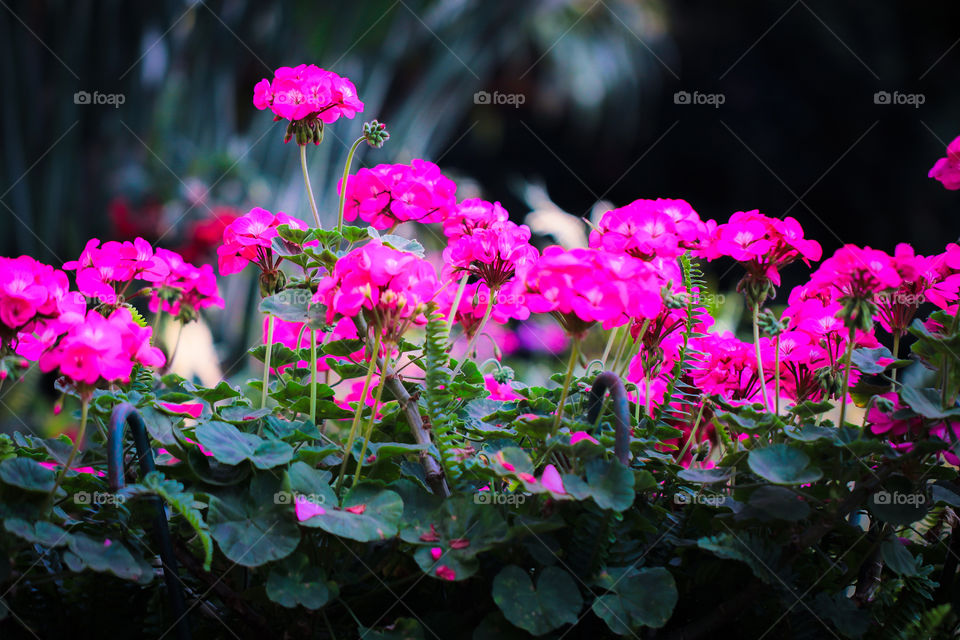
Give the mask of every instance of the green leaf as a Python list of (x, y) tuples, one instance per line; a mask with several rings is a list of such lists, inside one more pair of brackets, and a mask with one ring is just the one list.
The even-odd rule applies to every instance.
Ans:
[(593, 603), (592, 610), (599, 617), (604, 620), (612, 631), (620, 635), (628, 635), (642, 627), (662, 628), (670, 618), (678, 600), (678, 592), (672, 574), (664, 567), (655, 567), (634, 572), (629, 572), (613, 581), (609, 581), (612, 592), (600, 596)]
[(321, 608), (333, 597), (337, 595), (336, 583), (328, 582), (322, 569), (311, 565), (305, 554), (297, 553), (272, 566), (265, 587), (267, 595), (271, 600), (287, 608), (295, 608), (298, 604), (312, 610)]
[(882, 359), (895, 360), (890, 350), (885, 347), (881, 346), (876, 348), (859, 348), (854, 350), (851, 356), (851, 360), (852, 364), (865, 374), (874, 375), (883, 373), (892, 363), (882, 364), (877, 361)]
[(567, 572), (552, 566), (543, 570), (540, 574), (535, 588), (527, 572), (515, 565), (510, 565), (501, 570), (493, 581), (492, 592), (493, 599), (504, 615), (512, 624), (536, 636), (542, 635), (565, 624), (575, 624), (578, 620), (579, 613), (583, 605), (583, 601), (577, 585)]
[(917, 414), (930, 419), (941, 419), (960, 415), (960, 408), (954, 406), (947, 409), (942, 409), (940, 391), (929, 388), (919, 389), (915, 387), (903, 386), (900, 393), (901, 397)]
[[(300, 523), (302, 526), (320, 528), (334, 535), (363, 542), (386, 539), (396, 535), (403, 509), (403, 502), (399, 495), (392, 491), (361, 483), (347, 493), (340, 508), (333, 506), (326, 508), (320, 513)], [(347, 511), (348, 508), (363, 509), (357, 512)]]
[[(301, 361), (298, 353), (281, 343), (273, 343), (271, 350), (271, 368), (274, 369)], [(260, 345), (249, 350), (250, 355), (261, 362), (265, 362), (266, 350), (266, 345)]]
[(245, 567), (254, 567), (286, 557), (295, 550), (300, 540), (300, 533), (290, 509), (281, 506), (277, 497), (281, 492), (280, 482), (268, 474), (261, 474), (254, 477), (250, 485), (249, 493), (227, 494), (220, 497), (211, 495), (207, 519), (211, 533), (221, 550), (228, 559)]
[(822, 471), (815, 467), (811, 467), (809, 456), (802, 451), (786, 444), (775, 444), (763, 448), (751, 450), (748, 456), (748, 465), (755, 474), (775, 484), (790, 485), (813, 483), (822, 477)]
[(52, 548), (67, 544), (69, 540), (69, 533), (60, 527), (47, 521), (28, 522), (19, 518), (13, 517), (4, 520), (4, 528), (9, 532), (29, 542), (38, 544), (47, 548)]
[(96, 572), (109, 572), (122, 579), (129, 580), (145, 584), (153, 580), (154, 574), (152, 567), (142, 559), (135, 558), (131, 553), (121, 542), (114, 540), (97, 540), (81, 533), (75, 533), (70, 536), (68, 544), (70, 550), (80, 562), (71, 569), (77, 571), (88, 568)]
[(870, 511), (878, 518), (888, 523), (896, 525), (908, 525), (921, 519), (925, 516), (931, 505), (931, 500), (923, 491), (919, 491), (908, 478), (901, 475), (894, 475), (884, 481), (882, 487), (870, 496), (867, 501)]
[(365, 640), (425, 640), (424, 630), (421, 625), (416, 619), (400, 617), (388, 627), (383, 630), (377, 630), (358, 625), (359, 637)]
[(53, 490), (56, 474), (51, 470), (41, 466), (39, 462), (29, 458), (18, 457), (8, 459), (0, 462), (0, 480), (9, 485), (33, 492), (48, 493)]
[(323, 344), (321, 348), (324, 354), (341, 357), (348, 356), (362, 349), (365, 341), (357, 339), (343, 339), (328, 342)]
[(810, 512), (810, 506), (796, 494), (785, 487), (777, 486), (761, 486), (752, 492), (746, 506), (736, 516), (737, 520), (753, 518), (763, 521), (781, 520), (795, 522), (806, 518)]
[[(320, 303), (311, 304), (312, 293), (309, 289), (297, 288), (289, 288), (263, 299), (258, 307), (261, 312), (274, 316), (284, 321), (307, 325), (308, 329), (323, 331), (327, 329), (326, 318), (326, 308)], [(270, 365), (274, 366), (274, 361), (272, 357)]]
[(678, 477), (692, 483), (699, 484), (710, 484), (728, 481), (732, 476), (734, 470), (729, 468), (716, 467), (711, 469), (684, 469), (677, 473)]
[(287, 463), (293, 458), (293, 448), (288, 444), (279, 440), (264, 440), (255, 434), (243, 432), (229, 423), (212, 421), (197, 426), (195, 433), (197, 439), (219, 462), (230, 465), (237, 465), (247, 459), (259, 469), (267, 469)]
[(624, 511), (632, 505), (635, 497), (633, 473), (621, 463), (615, 459), (607, 460), (596, 458), (586, 462), (586, 482), (574, 474), (564, 474), (563, 478), (564, 486), (568, 493), (577, 500), (583, 500), (590, 497), (600, 508), (616, 511)]
[(917, 575), (917, 567), (914, 557), (906, 547), (897, 538), (885, 540), (881, 545), (881, 553), (884, 563), (893, 571), (899, 575), (904, 576), (912, 576)]

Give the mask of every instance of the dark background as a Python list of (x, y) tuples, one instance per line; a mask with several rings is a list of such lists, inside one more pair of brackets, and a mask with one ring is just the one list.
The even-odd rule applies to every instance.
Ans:
[[(356, 119), (333, 124), (323, 145), (310, 151), (311, 174), (328, 221), (331, 215), (331, 187), (362, 121), (377, 118), (387, 122), (393, 137), (382, 150), (362, 149), (361, 164), (431, 158), (454, 177), (474, 179), (485, 197), (503, 202), (519, 222), (530, 209), (523, 186), (541, 181), (558, 207), (580, 217), (602, 198), (620, 206), (640, 197), (684, 197), (706, 218), (726, 219), (733, 211), (757, 208), (770, 215), (793, 215), (828, 252), (848, 241), (890, 250), (900, 241), (912, 242), (919, 252), (936, 252), (960, 233), (955, 217), (960, 194), (946, 191), (925, 174), (960, 128), (960, 3), (814, 0), (715, 1), (396, 0), (344, 2), (162, 1), (3, 1), (0, 5), (0, 110), (0, 255), (27, 253), (55, 264), (74, 258), (88, 238), (123, 236), (106, 212), (123, 197), (140, 234), (174, 247), (183, 241), (189, 221), (207, 219), (219, 204), (245, 210), (254, 205), (307, 217), (294, 145), (282, 145), (283, 127), (252, 107), (252, 86), (278, 66), (312, 62), (352, 78), (368, 108)], [(124, 105), (76, 105), (72, 97), (79, 90), (124, 94)], [(524, 105), (476, 105), (473, 94), (481, 90), (523, 94)], [(676, 91), (723, 94), (722, 106), (674, 104)], [(874, 104), (880, 90), (923, 95), (920, 107)], [(205, 203), (191, 207), (186, 187), (197, 183), (211, 189)], [(786, 275), (786, 285), (807, 275), (796, 268)]]

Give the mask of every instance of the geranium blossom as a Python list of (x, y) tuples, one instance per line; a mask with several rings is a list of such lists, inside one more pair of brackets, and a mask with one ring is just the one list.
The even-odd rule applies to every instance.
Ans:
[(960, 189), (960, 137), (956, 137), (947, 147), (946, 152), (946, 157), (938, 159), (928, 173), (928, 177), (937, 179), (947, 190), (956, 190)]
[(356, 88), (350, 80), (313, 65), (302, 64), (295, 67), (281, 67), (276, 70), (272, 80), (262, 79), (255, 85), (253, 101), (255, 107), (260, 110), (270, 109), (275, 115), (275, 119), (298, 121), (309, 119), (317, 119), (327, 124), (334, 122), (342, 116), (351, 119), (359, 112), (363, 111), (364, 105), (358, 98)]
[[(456, 206), (456, 184), (443, 175), (435, 164), (418, 159), (409, 164), (383, 164), (370, 168), (364, 168), (348, 178), (345, 199), (344, 219), (348, 221), (360, 219), (378, 229), (388, 229), (407, 221), (426, 223), (441, 222), (447, 218)], [(342, 180), (338, 185), (338, 194), (343, 188)]]
[(715, 225), (712, 220), (705, 224), (686, 201), (668, 199), (646, 200), (640, 199), (626, 206), (608, 211), (601, 217), (597, 229), (591, 232), (589, 245), (615, 252), (623, 252), (648, 261), (654, 258), (672, 259), (677, 258), (689, 249), (695, 249), (708, 240)]
[(512, 279), (518, 270), (525, 271), (538, 259), (538, 251), (530, 244), (531, 232), (526, 225), (517, 225), (509, 221), (499, 221), (487, 227), (476, 227), (471, 232), (452, 238), (443, 253), (444, 260), (455, 275), (466, 273), (477, 277), (492, 290), (496, 291)]
[(277, 227), (284, 224), (296, 229), (306, 229), (305, 225), (299, 220), (291, 217), (282, 212), (272, 213), (260, 207), (255, 207), (246, 214), (238, 218), (224, 229), (222, 244), (217, 250), (220, 274), (226, 275), (239, 272), (250, 262), (256, 263), (264, 273), (274, 272), (283, 258), (274, 259), (272, 248), (273, 238), (278, 236)]

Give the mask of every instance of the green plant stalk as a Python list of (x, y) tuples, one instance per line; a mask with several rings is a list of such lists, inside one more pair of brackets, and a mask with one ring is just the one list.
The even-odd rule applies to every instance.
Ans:
[(618, 370), (619, 363), (630, 338), (629, 330), (626, 330), (618, 339), (617, 349), (614, 353), (611, 369), (615, 372)]
[[(950, 372), (950, 360), (945, 358), (943, 368), (943, 382), (941, 392), (941, 401), (944, 408), (948, 408), (948, 392)], [(958, 328), (958, 322), (960, 322), (960, 308), (955, 315), (951, 324), (950, 337), (956, 335)]]
[(273, 339), (275, 323), (275, 317), (268, 314), (268, 323), (266, 349), (262, 385), (261, 404), (261, 408), (265, 408), (267, 403), (269, 379), (270, 374)]
[[(893, 337), (893, 349), (892, 354), (894, 359), (898, 361), (899, 346), (901, 337), (899, 330), (895, 330)], [(894, 385), (897, 381), (898, 369), (896, 367), (892, 369), (891, 376)]]
[(452, 330), (456, 315), (466, 287), (469, 276), (469, 273), (465, 273), (461, 279), (450, 312), (447, 324), (448, 325), (447, 332), (448, 337)]
[(316, 330), (310, 329), (311, 369), (310, 402), (310, 414), (311, 422), (316, 425), (317, 384), (318, 373), (317, 352)]
[(363, 443), (352, 486), (356, 487), (360, 479), (368, 446), (371, 438), (375, 420), (376, 413), (380, 404), (387, 377), (386, 373), (390, 366), (391, 355), (392, 347), (388, 344), (381, 369), (381, 376), (375, 396), (370, 418), (364, 432), (364, 436)]
[(313, 214), (317, 229), (322, 227), (316, 203), (314, 197), (307, 168), (306, 153), (306, 145), (304, 144), (300, 146), (300, 161), (305, 185), (311, 210)]
[(471, 351), (482, 333), (491, 315), (494, 306), (493, 302), (497, 292), (495, 289), (490, 289), (490, 293), (488, 303), (482, 319), (473, 335), (469, 341), (464, 355), (451, 375), (453, 381), (461, 370), (463, 365), (467, 360)]
[(757, 371), (762, 393), (762, 398), (765, 410), (769, 410), (769, 402), (766, 388), (762, 362), (759, 329), (759, 302), (755, 302), (753, 306), (753, 336), (756, 354), (758, 371)]
[(338, 233), (342, 233), (343, 222), (344, 218), (345, 198), (350, 169), (354, 155), (358, 147), (366, 138), (361, 136), (353, 144), (349, 150), (343, 173), (340, 189), (339, 205), (338, 210), (338, 220), (337, 229)]
[(849, 384), (849, 377), (851, 366), (852, 354), (855, 337), (855, 328), (851, 327), (849, 331), (848, 343), (844, 359), (844, 367), (843, 380), (841, 389), (840, 406), (840, 415), (837, 427), (843, 427), (845, 419), (847, 404), (847, 396)]
[(613, 344), (617, 335), (620, 331), (620, 327), (615, 327), (610, 333), (601, 358), (601, 365), (603, 369), (605, 369), (607, 360)]
[(47, 501), (52, 503), (57, 491), (71, 466), (84, 439), (88, 420), (89, 399), (85, 397), (82, 399), (81, 414), (81, 421), (79, 430), (77, 434), (71, 451), (63, 467), (57, 476)]
[(375, 328), (375, 341), (373, 351), (370, 357), (370, 362), (360, 398), (351, 426), (346, 446), (344, 449), (343, 459), (338, 476), (336, 488), (339, 493), (343, 482), (352, 446), (355, 440), (360, 420), (365, 404), (365, 399), (374, 373), (377, 367), (377, 363), (381, 342), (381, 338), (379, 328)]
[(683, 457), (691, 446), (697, 434), (698, 429), (704, 410), (705, 405), (702, 401), (700, 407), (690, 434), (684, 446), (676, 458), (678, 462), (682, 461)]
[(580, 338), (574, 337), (572, 341), (571, 352), (562, 390), (552, 431), (553, 434), (556, 434), (561, 423), (564, 411), (564, 407), (569, 391), (569, 389), (579, 354), (580, 344)]
[[(645, 388), (645, 405), (646, 413), (648, 417), (653, 418), (651, 407), (651, 380), (650, 376), (644, 376)], [(638, 421), (639, 424), (639, 418)]]
[(775, 390), (774, 402), (775, 404), (775, 412), (779, 417), (780, 411), (780, 390), (781, 386), (780, 381), (780, 355), (779, 351), (780, 347), (780, 334), (778, 333), (775, 340), (775, 357), (774, 368)]

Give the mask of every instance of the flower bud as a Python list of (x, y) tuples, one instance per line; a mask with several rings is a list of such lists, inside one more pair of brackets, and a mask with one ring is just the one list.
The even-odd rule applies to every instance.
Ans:
[(374, 120), (363, 124), (363, 132), (367, 142), (371, 147), (378, 148), (382, 148), (383, 144), (390, 138), (390, 134), (386, 129), (384, 124)]

